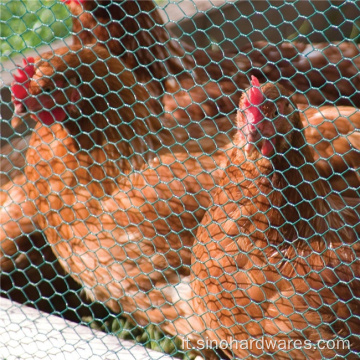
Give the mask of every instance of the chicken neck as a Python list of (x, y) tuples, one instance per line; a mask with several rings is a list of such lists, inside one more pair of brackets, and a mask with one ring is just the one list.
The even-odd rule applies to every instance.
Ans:
[(264, 228), (269, 242), (281, 244), (284, 240), (290, 242), (300, 239), (308, 239), (320, 234), (324, 234), (331, 229), (339, 229), (339, 223), (341, 219), (338, 214), (330, 213), (332, 208), (337, 206), (337, 196), (328, 194), (326, 183), (319, 176), (311, 161), (311, 154), (307, 145), (299, 148), (291, 148), (284, 154), (275, 154), (271, 160), (260, 156), (256, 161), (246, 161), (240, 164), (240, 169), (245, 180), (238, 185), (245, 196), (240, 205), (246, 206), (246, 211), (251, 211), (248, 218), (250, 222), (259, 220), (264, 224)]

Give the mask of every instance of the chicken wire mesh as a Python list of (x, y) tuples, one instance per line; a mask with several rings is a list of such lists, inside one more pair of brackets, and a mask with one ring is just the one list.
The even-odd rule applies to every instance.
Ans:
[[(23, 1), (1, 2), (2, 101), (1, 160), (1, 296), (14, 302), (3, 311), (4, 329), (12, 333), (38, 318), (48, 319), (54, 330), (65, 325), (51, 319), (50, 314), (117, 335), (120, 340), (131, 340), (148, 348), (183, 358), (250, 358), (289, 359), (358, 358), (360, 340), (358, 208), (360, 96), (359, 3), (348, 1), (250, 1), (226, 2), (188, 1), (155, 3), (148, 1)], [(5, 337), (2, 347), (6, 358), (58, 358), (65, 347), (66, 335), (60, 333), (60, 353), (39, 348), (34, 354)], [(152, 352), (141, 353), (133, 344), (108, 342), (101, 334), (102, 356), (91, 352), (85, 357), (104, 358), (108, 349), (117, 358), (126, 358), (120, 349), (129, 349), (130, 358), (167, 358)], [(44, 312), (14, 321), (8, 315), (22, 304), (34, 307)], [(69, 336), (73, 344), (81, 336), (88, 343), (94, 342), (79, 324)], [(34, 50), (19, 57), (10, 57), (29, 48)], [(71, 356), (82, 358), (86, 355), (73, 352)], [(52, 42), (67, 36), (66, 41)]]

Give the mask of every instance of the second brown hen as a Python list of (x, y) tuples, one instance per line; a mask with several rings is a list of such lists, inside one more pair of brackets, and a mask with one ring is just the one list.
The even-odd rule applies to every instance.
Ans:
[(238, 116), (238, 133), (235, 139), (236, 144), (220, 188), (214, 195), (214, 204), (205, 215), (197, 233), (192, 268), (193, 277), (194, 305), (207, 327), (207, 334), (214, 343), (220, 344), (229, 357), (255, 359), (357, 359), (360, 349), (358, 339), (360, 332), (360, 245), (359, 241), (360, 221), (360, 198), (341, 198), (336, 194), (328, 192), (326, 181), (321, 180), (313, 164), (312, 150), (305, 140), (303, 127), (298, 112), (288, 99), (289, 94), (282, 86), (269, 83), (262, 86), (253, 78), (253, 86), (242, 96)]

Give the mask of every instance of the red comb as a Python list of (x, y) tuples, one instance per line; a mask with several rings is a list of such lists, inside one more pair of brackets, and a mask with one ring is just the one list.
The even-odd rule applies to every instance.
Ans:
[(251, 76), (251, 83), (252, 87), (247, 91), (248, 98), (245, 99), (244, 104), (244, 108), (248, 122), (255, 124), (261, 121), (263, 117), (263, 115), (257, 106), (261, 104), (264, 100), (264, 95), (260, 89), (260, 85), (259, 81), (255, 76)]
[(13, 83), (11, 89), (14, 98), (20, 100), (26, 98), (28, 95), (29, 82), (31, 78), (35, 73), (34, 58), (29, 56), (27, 59), (23, 59), (23, 68), (20, 68), (16, 71), (19, 73), (13, 75), (15, 81)]
[(253, 75), (251, 77), (251, 85), (255, 86), (260, 87), (260, 84), (258, 79)]
[(250, 88), (248, 92), (248, 95), (251, 105), (260, 105), (264, 100), (264, 96), (261, 90), (260, 89), (260, 85), (259, 81), (255, 76), (251, 76), (251, 85), (254, 86)]

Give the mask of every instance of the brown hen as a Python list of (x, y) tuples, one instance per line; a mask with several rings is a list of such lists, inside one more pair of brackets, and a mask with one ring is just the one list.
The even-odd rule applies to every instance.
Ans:
[[(27, 165), (25, 171), (27, 182), (23, 187), (27, 197), (35, 206), (34, 221), (43, 232), (63, 266), (85, 289), (89, 297), (102, 302), (114, 311), (130, 316), (140, 324), (155, 323), (169, 334), (187, 336), (192, 342), (198, 338), (194, 331), (203, 329), (188, 303), (191, 295), (188, 279), (194, 232), (210, 201), (209, 191), (215, 187), (221, 176), (226, 159), (225, 151), (219, 150), (216, 135), (204, 143), (190, 142), (185, 143), (179, 134), (174, 137), (151, 112), (153, 101), (144, 87), (136, 81), (133, 74), (103, 48), (83, 49), (74, 46), (47, 53), (35, 61), (34, 69), (23, 104), (38, 123), (32, 136), (26, 156)], [(214, 124), (209, 121), (208, 130), (213, 133)], [(207, 126), (202, 130), (207, 134)]]
[[(230, 357), (272, 359), (357, 359), (360, 349), (358, 339), (360, 332), (360, 267), (359, 218), (360, 198), (341, 198), (333, 193), (328, 193), (326, 182), (320, 179), (313, 165), (314, 160), (311, 149), (303, 135), (304, 131), (298, 112), (288, 99), (289, 93), (280, 85), (267, 84), (260, 87), (255, 77), (252, 87), (242, 96), (237, 120), (239, 129), (226, 175), (214, 197), (214, 206), (206, 213), (197, 233), (192, 266), (193, 281), (192, 286), (196, 295), (193, 306), (206, 324), (207, 334), (214, 343), (220, 344)], [(334, 340), (327, 346), (321, 341)]]

